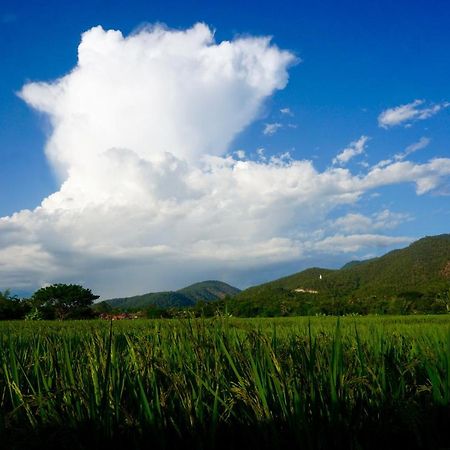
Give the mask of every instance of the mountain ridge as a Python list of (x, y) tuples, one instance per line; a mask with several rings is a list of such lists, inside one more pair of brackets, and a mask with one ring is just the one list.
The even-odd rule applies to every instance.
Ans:
[(185, 307), (195, 306), (199, 301), (210, 302), (220, 300), (227, 296), (231, 297), (240, 292), (240, 289), (223, 282), (216, 280), (209, 280), (195, 283), (175, 291), (166, 291), (150, 293), (127, 297), (122, 297), (104, 300), (104, 302), (114, 308), (129, 309), (150, 307), (153, 306), (158, 308)]
[(363, 261), (352, 261), (337, 269), (314, 267), (259, 285), (243, 290), (227, 303), (229, 308), (234, 313), (242, 312), (249, 315), (258, 315), (261, 310), (268, 314), (279, 315), (281, 309), (287, 305), (301, 313), (308, 311), (318, 312), (315, 308), (320, 304), (333, 303), (333, 307), (343, 301), (351, 303), (370, 302), (374, 298), (388, 301), (399, 298), (431, 299), (441, 292), (450, 289), (450, 233), (441, 235), (424, 237), (401, 249), (397, 249), (378, 257)]
[[(283, 315), (283, 309), (298, 314), (307, 314), (333, 310), (344, 301), (353, 306), (344, 310), (357, 312), (371, 307), (377, 302), (381, 304), (397, 299), (421, 299), (422, 303), (431, 302), (440, 293), (446, 290), (450, 293), (450, 233), (422, 238), (401, 249), (393, 250), (381, 256), (361, 261), (350, 261), (339, 269), (313, 267), (281, 278), (248, 288), (242, 291), (223, 282), (211, 280), (193, 284), (179, 290), (144, 294), (136, 296), (105, 300), (109, 306), (124, 309), (133, 309), (150, 307), (165, 308), (187, 308), (194, 307), (200, 302), (219, 302), (235, 315)], [(321, 308), (331, 304), (332, 308)]]

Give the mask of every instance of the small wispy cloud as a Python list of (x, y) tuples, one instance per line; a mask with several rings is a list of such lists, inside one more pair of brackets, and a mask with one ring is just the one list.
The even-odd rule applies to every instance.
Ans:
[(293, 116), (294, 115), (290, 108), (286, 107), (287, 108), (281, 108), (280, 110), (281, 114), (289, 116)]
[(389, 165), (395, 162), (399, 162), (404, 160), (408, 156), (413, 153), (419, 150), (423, 149), (427, 147), (431, 141), (431, 139), (426, 137), (422, 137), (416, 142), (406, 147), (405, 151), (395, 154), (394, 156), (384, 160), (379, 161), (378, 163), (374, 165), (371, 169), (380, 169)]
[(363, 153), (365, 149), (367, 141), (370, 140), (368, 136), (363, 135), (356, 141), (351, 142), (350, 145), (337, 155), (333, 160), (333, 165), (338, 165), (336, 164), (342, 165), (346, 164), (349, 160), (358, 155)]
[(264, 128), (263, 130), (263, 134), (266, 135), (270, 136), (275, 134), (279, 129), (283, 127), (284, 126), (280, 123), (276, 122), (277, 123), (266, 123)]
[(427, 147), (431, 141), (431, 139), (426, 137), (421, 137), (418, 141), (408, 146), (404, 151), (404, 152), (394, 155), (395, 162), (396, 161), (400, 161), (404, 159), (411, 154), (419, 150), (423, 149)]
[(389, 229), (393, 229), (405, 222), (412, 220), (412, 218), (409, 214), (393, 212), (388, 209), (385, 209), (368, 216), (358, 213), (349, 213), (336, 219), (331, 225), (333, 229), (338, 229), (340, 233), (350, 234), (355, 233), (366, 233)]
[(387, 109), (378, 116), (378, 125), (383, 128), (388, 128), (404, 124), (405, 127), (410, 127), (412, 122), (428, 119), (442, 110), (450, 106), (450, 102), (444, 102), (424, 107), (425, 101), (418, 99), (410, 103)]

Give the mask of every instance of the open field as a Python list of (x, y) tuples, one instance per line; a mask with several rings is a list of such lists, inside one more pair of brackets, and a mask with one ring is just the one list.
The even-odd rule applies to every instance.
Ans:
[(400, 448), (440, 448), (449, 446), (448, 422), (450, 418), (450, 316), (370, 317), (330, 317), (259, 319), (220, 318), (204, 320), (122, 321), (111, 323), (99, 321), (67, 322), (0, 322), (0, 433), (7, 448), (38, 448), (45, 441), (46, 448), (98, 448), (103, 445), (120, 448), (235, 448), (254, 445), (260, 448)]

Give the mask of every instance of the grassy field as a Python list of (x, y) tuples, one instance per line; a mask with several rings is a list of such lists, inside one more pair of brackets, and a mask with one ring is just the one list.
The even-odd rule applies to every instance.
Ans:
[(450, 416), (450, 316), (433, 316), (312, 318), (246, 319), (221, 318), (204, 320), (124, 321), (111, 323), (98, 321), (61, 322), (0, 322), (0, 435), (5, 449), (58, 448), (197, 448), (302, 448), (309, 449), (324, 448), (370, 449), (387, 448), (450, 448), (448, 428)]

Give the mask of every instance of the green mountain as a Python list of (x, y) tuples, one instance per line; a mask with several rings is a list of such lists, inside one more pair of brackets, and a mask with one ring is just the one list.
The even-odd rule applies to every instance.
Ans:
[(130, 309), (135, 309), (153, 306), (160, 308), (181, 307), (188, 307), (193, 306), (201, 301), (207, 302), (211, 302), (223, 299), (227, 296), (232, 297), (241, 291), (240, 290), (223, 282), (211, 280), (193, 284), (177, 291), (172, 291), (151, 293), (123, 298), (116, 298), (105, 301), (113, 308)]
[(392, 307), (392, 301), (396, 308), (408, 301), (413, 313), (416, 307), (424, 308), (432, 303), (440, 293), (447, 291), (450, 287), (450, 234), (426, 237), (413, 243), (406, 248), (389, 252), (383, 256), (365, 261), (353, 261), (336, 270), (313, 268), (267, 283), (244, 290), (227, 303), (230, 312), (240, 315), (278, 315), (286, 313), (307, 314), (325, 312), (341, 312), (378, 311), (369, 308), (381, 308), (380, 313)]
[(227, 296), (232, 297), (239, 293), (240, 289), (234, 287), (226, 283), (218, 281), (204, 281), (202, 282), (196, 283), (177, 291), (177, 293), (181, 294), (190, 299), (195, 303), (201, 301), (210, 302), (225, 298)]
[(360, 264), (366, 262), (364, 261), (354, 260), (347, 263), (343, 266), (342, 265), (341, 269), (346, 269)]

